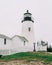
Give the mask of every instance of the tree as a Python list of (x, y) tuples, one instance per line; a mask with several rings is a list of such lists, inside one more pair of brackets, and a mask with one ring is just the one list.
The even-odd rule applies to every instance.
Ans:
[(52, 48), (51, 44), (48, 48), (47, 46), (47, 52), (52, 52)]

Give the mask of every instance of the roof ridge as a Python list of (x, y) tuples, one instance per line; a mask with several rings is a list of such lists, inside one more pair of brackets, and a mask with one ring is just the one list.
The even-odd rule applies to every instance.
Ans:
[(23, 36), (17, 35), (15, 35), (11, 38), (13, 39), (15, 36), (19, 37), (22, 41), (27, 41), (28, 43), (28, 40)]

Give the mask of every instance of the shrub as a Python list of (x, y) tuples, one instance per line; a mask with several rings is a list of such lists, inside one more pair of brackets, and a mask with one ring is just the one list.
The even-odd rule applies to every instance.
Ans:
[(47, 46), (47, 52), (52, 52), (52, 49), (51, 44), (48, 48)]

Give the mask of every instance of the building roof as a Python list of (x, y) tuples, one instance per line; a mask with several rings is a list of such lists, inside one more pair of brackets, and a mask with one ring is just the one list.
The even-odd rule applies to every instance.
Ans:
[(43, 41), (39, 41), (38, 43), (37, 41), (37, 45), (47, 46), (48, 44), (48, 43)]
[(11, 39), (11, 38), (5, 35), (1, 34), (0, 33), (0, 38), (5, 38), (3, 39), (7, 38), (5, 39)]
[(24, 15), (28, 14), (32, 15), (33, 14), (29, 13), (28, 9), (26, 13), (24, 13)]
[(17, 36), (19, 38), (23, 41), (29, 42), (28, 41), (25, 37), (17, 35), (16, 35), (11, 38), (3, 34), (0, 34), (0, 38), (6, 39), (10, 39), (10, 40)]
[(24, 19), (23, 17), (22, 23), (25, 21), (32, 21), (34, 24), (34, 22), (31, 15), (33, 14), (29, 13), (28, 9), (26, 13), (24, 13)]
[(48, 44), (46, 43), (41, 43), (42, 46), (46, 46)]
[(44, 46), (48, 45), (47, 42), (41, 41), (41, 45)]
[(17, 35), (16, 35), (12, 37), (12, 39), (17, 36), (19, 38), (23, 41), (29, 42), (28, 41), (25, 37)]

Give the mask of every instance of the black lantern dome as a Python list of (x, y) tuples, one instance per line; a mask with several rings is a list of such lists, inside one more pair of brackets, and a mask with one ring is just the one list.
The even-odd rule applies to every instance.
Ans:
[(31, 12), (30, 14), (28, 10), (26, 11), (28, 12), (24, 13), (24, 20), (23, 18), (22, 22), (29, 21), (35, 22), (31, 19), (33, 18), (30, 16), (32, 16)]

